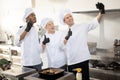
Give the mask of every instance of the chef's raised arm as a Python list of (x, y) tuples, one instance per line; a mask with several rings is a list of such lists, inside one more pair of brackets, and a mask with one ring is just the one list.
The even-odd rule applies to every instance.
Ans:
[(98, 22), (100, 22), (103, 15), (104, 13), (105, 15), (105, 7), (103, 3), (99, 3), (99, 1), (96, 5), (96, 8), (99, 9), (99, 14), (98, 12), (97, 18)]

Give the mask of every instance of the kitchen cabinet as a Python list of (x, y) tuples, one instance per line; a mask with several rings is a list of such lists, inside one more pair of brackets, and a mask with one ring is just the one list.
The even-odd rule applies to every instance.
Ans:
[(7, 44), (0, 44), (0, 59), (3, 58), (4, 58), (13, 62), (13, 64), (15, 64), (20, 65), (21, 56), (20, 58), (21, 52), (20, 47), (15, 46)]
[[(0, 73), (4, 74), (7, 78), (10, 78), (10, 80), (23, 80), (24, 78), (25, 77), (30, 75), (36, 73), (36, 70), (34, 69), (28, 68), (24, 69), (27, 71), (23, 71), (22, 67), (21, 66), (13, 65), (12, 65), (10, 70), (3, 71)], [(32, 80), (32, 79), (31, 78), (31, 80)]]

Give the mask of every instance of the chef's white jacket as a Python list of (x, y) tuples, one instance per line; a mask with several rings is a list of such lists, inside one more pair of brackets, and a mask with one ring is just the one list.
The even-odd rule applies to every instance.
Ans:
[(87, 40), (87, 36), (89, 31), (95, 29), (98, 25), (99, 24), (97, 18), (94, 19), (94, 20), (89, 23), (75, 24), (74, 25), (70, 27), (72, 32), (72, 35), (69, 39), (66, 45), (66, 49), (67, 59), (68, 65), (71, 65), (79, 63), (90, 59), (90, 53), (88, 49)]
[(21, 46), (21, 50), (22, 52), (21, 57), (21, 61), (23, 66), (32, 66), (37, 65), (41, 63), (40, 53), (41, 49), (40, 50), (40, 45), (38, 37), (38, 33), (36, 29), (34, 28), (36, 27), (32, 27), (30, 31), (28, 32), (23, 40), (19, 41), (20, 40), (20, 36), (24, 31), (27, 25), (26, 25), (21, 28), (19, 30), (16, 35), (15, 40), (15, 45), (20, 46)]
[[(45, 49), (47, 54), (48, 62), (48, 67), (52, 67), (57, 68), (64, 66), (67, 62), (66, 61), (66, 56), (64, 50), (64, 46), (63, 39), (64, 41), (63, 33), (59, 31), (57, 31), (53, 34), (49, 34), (48, 32), (45, 34), (48, 39), (49, 37), (50, 41), (50, 42), (46, 44), (46, 48)], [(44, 37), (43, 35), (43, 37), (41, 43), (43, 41)]]

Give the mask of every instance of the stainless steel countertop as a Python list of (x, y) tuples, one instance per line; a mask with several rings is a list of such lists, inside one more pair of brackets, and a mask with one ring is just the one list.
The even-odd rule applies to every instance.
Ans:
[(34, 69), (27, 68), (26, 67), (27, 71), (23, 71), (21, 66), (12, 66), (11, 69), (4, 71), (2, 71), (2, 74), (9, 76), (16, 77), (16, 78), (23, 77), (27, 76), (36, 72), (36, 70)]
[(120, 71), (114, 70), (106, 70), (94, 68), (90, 68), (90, 77), (94, 77), (99, 79), (102, 80), (120, 80)]
[(120, 77), (120, 71), (116, 70), (106, 70), (94, 68), (90, 68), (91, 71), (95, 71), (101, 73), (112, 75), (115, 75)]

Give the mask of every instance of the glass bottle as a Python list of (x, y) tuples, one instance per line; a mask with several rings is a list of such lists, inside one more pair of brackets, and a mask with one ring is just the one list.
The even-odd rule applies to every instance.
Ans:
[(82, 72), (81, 74), (82, 69), (80, 68), (76, 68), (77, 73), (76, 74), (76, 80), (82, 80)]

